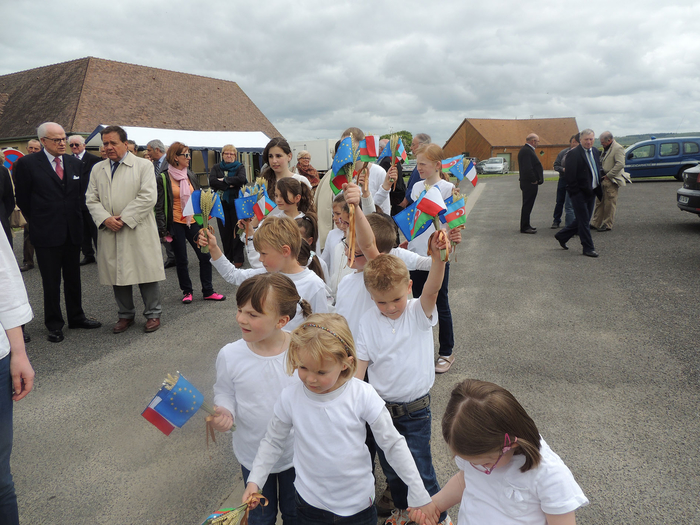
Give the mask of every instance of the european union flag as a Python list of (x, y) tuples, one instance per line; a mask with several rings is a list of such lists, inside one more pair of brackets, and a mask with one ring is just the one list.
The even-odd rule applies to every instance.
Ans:
[(257, 195), (253, 195), (236, 199), (235, 199), (234, 203), (238, 219), (248, 219), (254, 217), (254, 210), (253, 208), (257, 201)]
[(213, 200), (213, 204), (212, 208), (210, 212), (210, 216), (213, 217), (219, 218), (225, 226), (225, 219), (224, 212), (219, 194), (215, 193)]
[(158, 395), (163, 400), (152, 408), (157, 412), (175, 426), (179, 428), (187, 422), (201, 406), (204, 400), (204, 396), (190, 383), (181, 375), (180, 375), (174, 387), (170, 390), (163, 388)]
[[(393, 216), (394, 220), (406, 239), (411, 240), (423, 233), (432, 223), (431, 218), (417, 209), (417, 203), (416, 201), (402, 211)], [(426, 217), (421, 218), (421, 214)]]
[(352, 164), (353, 162), (352, 142), (351, 137), (347, 137), (342, 140), (333, 159), (332, 170), (334, 174), (339, 174), (342, 168), (348, 164)]

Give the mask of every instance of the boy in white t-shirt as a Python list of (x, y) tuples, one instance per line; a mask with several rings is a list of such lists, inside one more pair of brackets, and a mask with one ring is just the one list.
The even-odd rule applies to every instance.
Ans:
[[(448, 247), (435, 234), (430, 242), (432, 265), (420, 298), (409, 300), (411, 281), (406, 265), (396, 256), (385, 254), (380, 255), (365, 265), (364, 282), (376, 306), (361, 318), (357, 339), (358, 368), (355, 376), (362, 378), (367, 370), (370, 383), (386, 403), (395, 427), (405, 437), (427, 490), (432, 495), (440, 490), (432, 463), (430, 445), (431, 429), (430, 392), (435, 374), (433, 362), (434, 349), (432, 329), (437, 322), (436, 302), (444, 274), (445, 262), (441, 260), (440, 250)], [(407, 488), (387, 462), (382, 452), (378, 450), (380, 461), (392, 494), (393, 503), (396, 507), (385, 523), (389, 525), (404, 525), (408, 520)], [(439, 518), (442, 523), (448, 516), (443, 512)]]

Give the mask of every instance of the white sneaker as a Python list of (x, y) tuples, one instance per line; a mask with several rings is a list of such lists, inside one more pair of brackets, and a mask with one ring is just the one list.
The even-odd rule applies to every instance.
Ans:
[(384, 525), (407, 525), (408, 523), (412, 523), (409, 518), (408, 510), (404, 509), (399, 509), (395, 508), (392, 511), (390, 516), (385, 520)]
[(446, 515), (446, 517), (443, 521), (438, 524), (440, 525), (453, 525), (453, 524), (449, 515)]

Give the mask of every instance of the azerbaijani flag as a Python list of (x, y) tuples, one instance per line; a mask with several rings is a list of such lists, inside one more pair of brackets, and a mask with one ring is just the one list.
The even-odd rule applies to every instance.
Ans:
[[(407, 155), (402, 141), (399, 136), (397, 145), (397, 149), (394, 155), (404, 163), (407, 159)], [(392, 155), (390, 144), (389, 142), (382, 151), (377, 160), (380, 160), (385, 157), (391, 157)]]
[(360, 159), (365, 162), (376, 162), (377, 158), (379, 154), (379, 140), (380, 140), (378, 136), (366, 136), (365, 139), (359, 142)]
[[(442, 160), (442, 172), (451, 172), (453, 167), (459, 164), (461, 165), (463, 157), (461, 156), (457, 156)], [(461, 181), (461, 177), (457, 176), (459, 177)]]
[(261, 192), (258, 200), (253, 207), (253, 212), (259, 221), (266, 216), (276, 207), (276, 203), (271, 199), (267, 193), (266, 189), (263, 186), (263, 191)]
[[(446, 202), (446, 211), (440, 217), (441, 223), (447, 223), (447, 224), (451, 230), (466, 223), (466, 214), (464, 197), (463, 196), (455, 202)], [(453, 200), (452, 198), (447, 200)]]
[(419, 211), (416, 206), (416, 201), (392, 217), (403, 234), (406, 239), (410, 241), (425, 231), (431, 223), (431, 218), (426, 214)]

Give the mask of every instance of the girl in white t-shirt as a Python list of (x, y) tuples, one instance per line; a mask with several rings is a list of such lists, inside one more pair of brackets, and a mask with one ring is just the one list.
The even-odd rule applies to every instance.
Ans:
[(288, 217), (295, 219), (309, 212), (315, 213), (315, 207), (310, 189), (303, 183), (291, 177), (286, 177), (278, 180), (276, 186), (275, 202), (278, 209)]
[[(214, 428), (221, 432), (228, 431), (235, 422), (237, 428), (232, 434), (234, 454), (241, 465), (244, 481), (248, 478), (259, 443), (264, 436), (275, 404), (283, 388), (298, 382), (298, 377), (286, 374), (286, 359), (291, 335), (282, 329), (297, 313), (297, 305), (301, 306), (303, 318), (311, 314), (310, 304), (301, 298), (293, 282), (281, 273), (267, 273), (253, 276), (242, 283), (236, 292), (237, 310), (236, 319), (242, 331), (243, 338), (222, 348), (216, 360), (217, 378), (214, 386), (216, 415), (212, 422)], [(294, 522), (296, 515), (293, 483), (295, 475), (292, 463), (292, 444), (290, 440), (272, 469), (272, 473), (263, 488), (262, 493), (274, 506), (255, 508), (249, 515), (250, 525), (271, 525), (275, 524), (278, 507), (284, 523)]]
[(319, 256), (318, 249), (318, 225), (316, 215), (312, 213), (310, 213), (296, 219), (296, 222), (299, 227), (302, 237), (309, 245), (314, 247), (314, 254), (320, 264), (324, 280), (328, 285), (330, 278), (328, 267), (323, 258)]
[(266, 180), (268, 193), (271, 199), (275, 199), (276, 185), (279, 180), (287, 177), (291, 177), (307, 185), (311, 191), (311, 184), (308, 179), (302, 175), (290, 172), (289, 164), (292, 159), (292, 153), (291, 148), (286, 140), (281, 137), (274, 137), (267, 145), (263, 153), (263, 158), (268, 166), (261, 171), (261, 176)]
[[(575, 509), (588, 504), (588, 500), (561, 458), (552, 451), (541, 436), (534, 422), (510, 392), (492, 383), (469, 379), (457, 385), (453, 390), (442, 421), (443, 437), (454, 454), (460, 471), (432, 498), (437, 507), (445, 510), (460, 502), (458, 525), (467, 525), (484, 523), (542, 525), (575, 525)], [(410, 512), (410, 519), (421, 525), (434, 522), (418, 509)]]
[(325, 523), (334, 524), (342, 517), (344, 522), (362, 525), (377, 525), (377, 516), (373, 502), (375, 491), (369, 452), (365, 444), (366, 424), (371, 428), (377, 443), (385, 452), (389, 461), (409, 487), (409, 500), (425, 515), (436, 518), (438, 514), (424, 486), (404, 438), (396, 431), (383, 401), (370, 385), (353, 377), (357, 363), (353, 340), (345, 319), (337, 314), (314, 314), (293, 332), (287, 357), (287, 370), (290, 374), (297, 370), (301, 382), (285, 388), (275, 406), (273, 417), (258, 450), (243, 498), (244, 502), (264, 484), (271, 469), (288, 443), (290, 433), (294, 430), (294, 456), (297, 520), (300, 525)]

